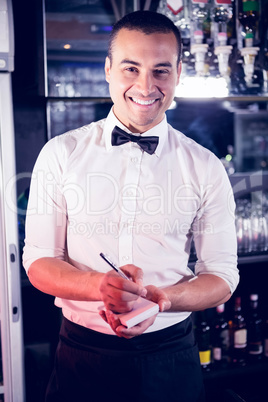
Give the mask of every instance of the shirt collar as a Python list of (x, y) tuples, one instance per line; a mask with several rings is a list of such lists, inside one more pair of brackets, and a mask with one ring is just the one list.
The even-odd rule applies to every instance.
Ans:
[[(105, 145), (107, 150), (112, 149), (111, 138), (112, 131), (116, 125), (128, 133), (135, 135), (138, 134), (133, 133), (118, 120), (113, 111), (112, 107), (105, 121), (103, 133), (104, 133)], [(158, 145), (154, 154), (159, 157), (163, 148), (166, 139), (168, 134), (168, 127), (166, 118), (166, 114), (160, 123), (149, 130), (141, 134), (143, 136), (159, 136), (159, 141)]]

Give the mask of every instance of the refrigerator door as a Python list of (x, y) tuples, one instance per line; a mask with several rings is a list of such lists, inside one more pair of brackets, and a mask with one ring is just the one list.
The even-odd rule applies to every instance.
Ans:
[(11, 402), (25, 402), (24, 379), (23, 340), (22, 331), (22, 317), (21, 300), (20, 277), (20, 266), (18, 258), (18, 232), (17, 227), (16, 182), (14, 134), (12, 105), (11, 84), (11, 78), (10, 73), (0, 73), (0, 333), (1, 337), (0, 364), (0, 401)]

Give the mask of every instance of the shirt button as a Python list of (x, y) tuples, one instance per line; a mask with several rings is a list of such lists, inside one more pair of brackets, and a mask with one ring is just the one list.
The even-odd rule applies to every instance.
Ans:
[(128, 261), (129, 260), (129, 256), (124, 256), (122, 257), (123, 261)]
[(136, 157), (132, 157), (134, 158), (131, 158), (132, 163), (136, 164), (138, 162), (138, 158)]

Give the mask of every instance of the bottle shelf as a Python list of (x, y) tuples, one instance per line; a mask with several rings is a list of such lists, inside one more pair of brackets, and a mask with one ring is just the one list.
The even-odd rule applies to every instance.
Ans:
[[(268, 261), (268, 252), (264, 253), (253, 253), (245, 255), (238, 255), (238, 264), (240, 265), (247, 264), (264, 262)], [(196, 259), (194, 257), (190, 257), (189, 264), (188, 264), (191, 269), (193, 269), (196, 263)]]
[(251, 254), (238, 256), (238, 264), (244, 264), (255, 263), (264, 262), (268, 261), (268, 253), (259, 254), (255, 253), (257, 254)]
[[(268, 94), (266, 95), (255, 95), (257, 96), (249, 95), (238, 95), (222, 97), (177, 97), (179, 96), (174, 97), (174, 101), (177, 102), (221, 102), (226, 101), (247, 103), (248, 102), (268, 102)], [(89, 97), (81, 97), (77, 96), (75, 97), (71, 97), (61, 96), (63, 97), (55, 96), (46, 96), (46, 101), (53, 101), (57, 102), (61, 101), (66, 102), (82, 102), (86, 101), (95, 102), (112, 102), (111, 98), (107, 96), (108, 97), (95, 97), (97, 96)]]
[[(250, 365), (240, 368), (228, 368), (216, 371), (212, 371), (204, 374), (204, 382), (206, 393), (206, 402), (225, 402), (231, 400), (254, 402), (259, 402), (266, 401), (265, 396), (267, 396), (266, 386), (266, 382), (268, 371), (268, 364), (265, 362)], [(231, 390), (233, 395), (238, 397), (236, 399), (230, 399), (228, 390)]]
[(236, 376), (243, 375), (243, 376), (256, 374), (266, 372), (268, 373), (268, 358), (264, 358), (266, 359), (259, 362), (253, 363), (249, 363), (242, 367), (235, 367), (229, 366), (225, 368), (219, 368), (211, 369), (211, 371), (203, 373), (205, 381), (206, 380), (212, 380), (219, 377), (223, 379)]

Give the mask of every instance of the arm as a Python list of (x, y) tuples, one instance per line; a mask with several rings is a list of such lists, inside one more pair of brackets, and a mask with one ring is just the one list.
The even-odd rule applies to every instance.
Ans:
[(57, 258), (45, 257), (33, 262), (30, 266), (28, 273), (29, 279), (33, 286), (45, 293), (65, 299), (91, 301), (101, 300), (100, 290), (99, 292), (100, 283), (104, 275), (95, 271), (83, 271), (79, 270), (70, 264)]
[(209, 274), (201, 274), (197, 276), (185, 279), (174, 285), (167, 288), (163, 289), (168, 297), (171, 303), (170, 311), (196, 311), (214, 307), (227, 301), (228, 301), (231, 296), (230, 288), (226, 282), (222, 278)]
[(103, 301), (107, 308), (117, 312), (123, 312), (131, 310), (133, 302), (141, 295), (145, 296), (147, 292), (142, 285), (142, 270), (136, 267), (126, 266), (122, 269), (132, 278), (131, 282), (120, 277), (114, 271), (110, 271), (105, 274), (91, 269), (84, 271), (80, 270), (66, 262), (56, 258), (44, 257), (33, 262), (30, 266), (28, 273), (29, 279), (34, 286), (43, 292), (58, 297), (71, 300), (88, 301)]

